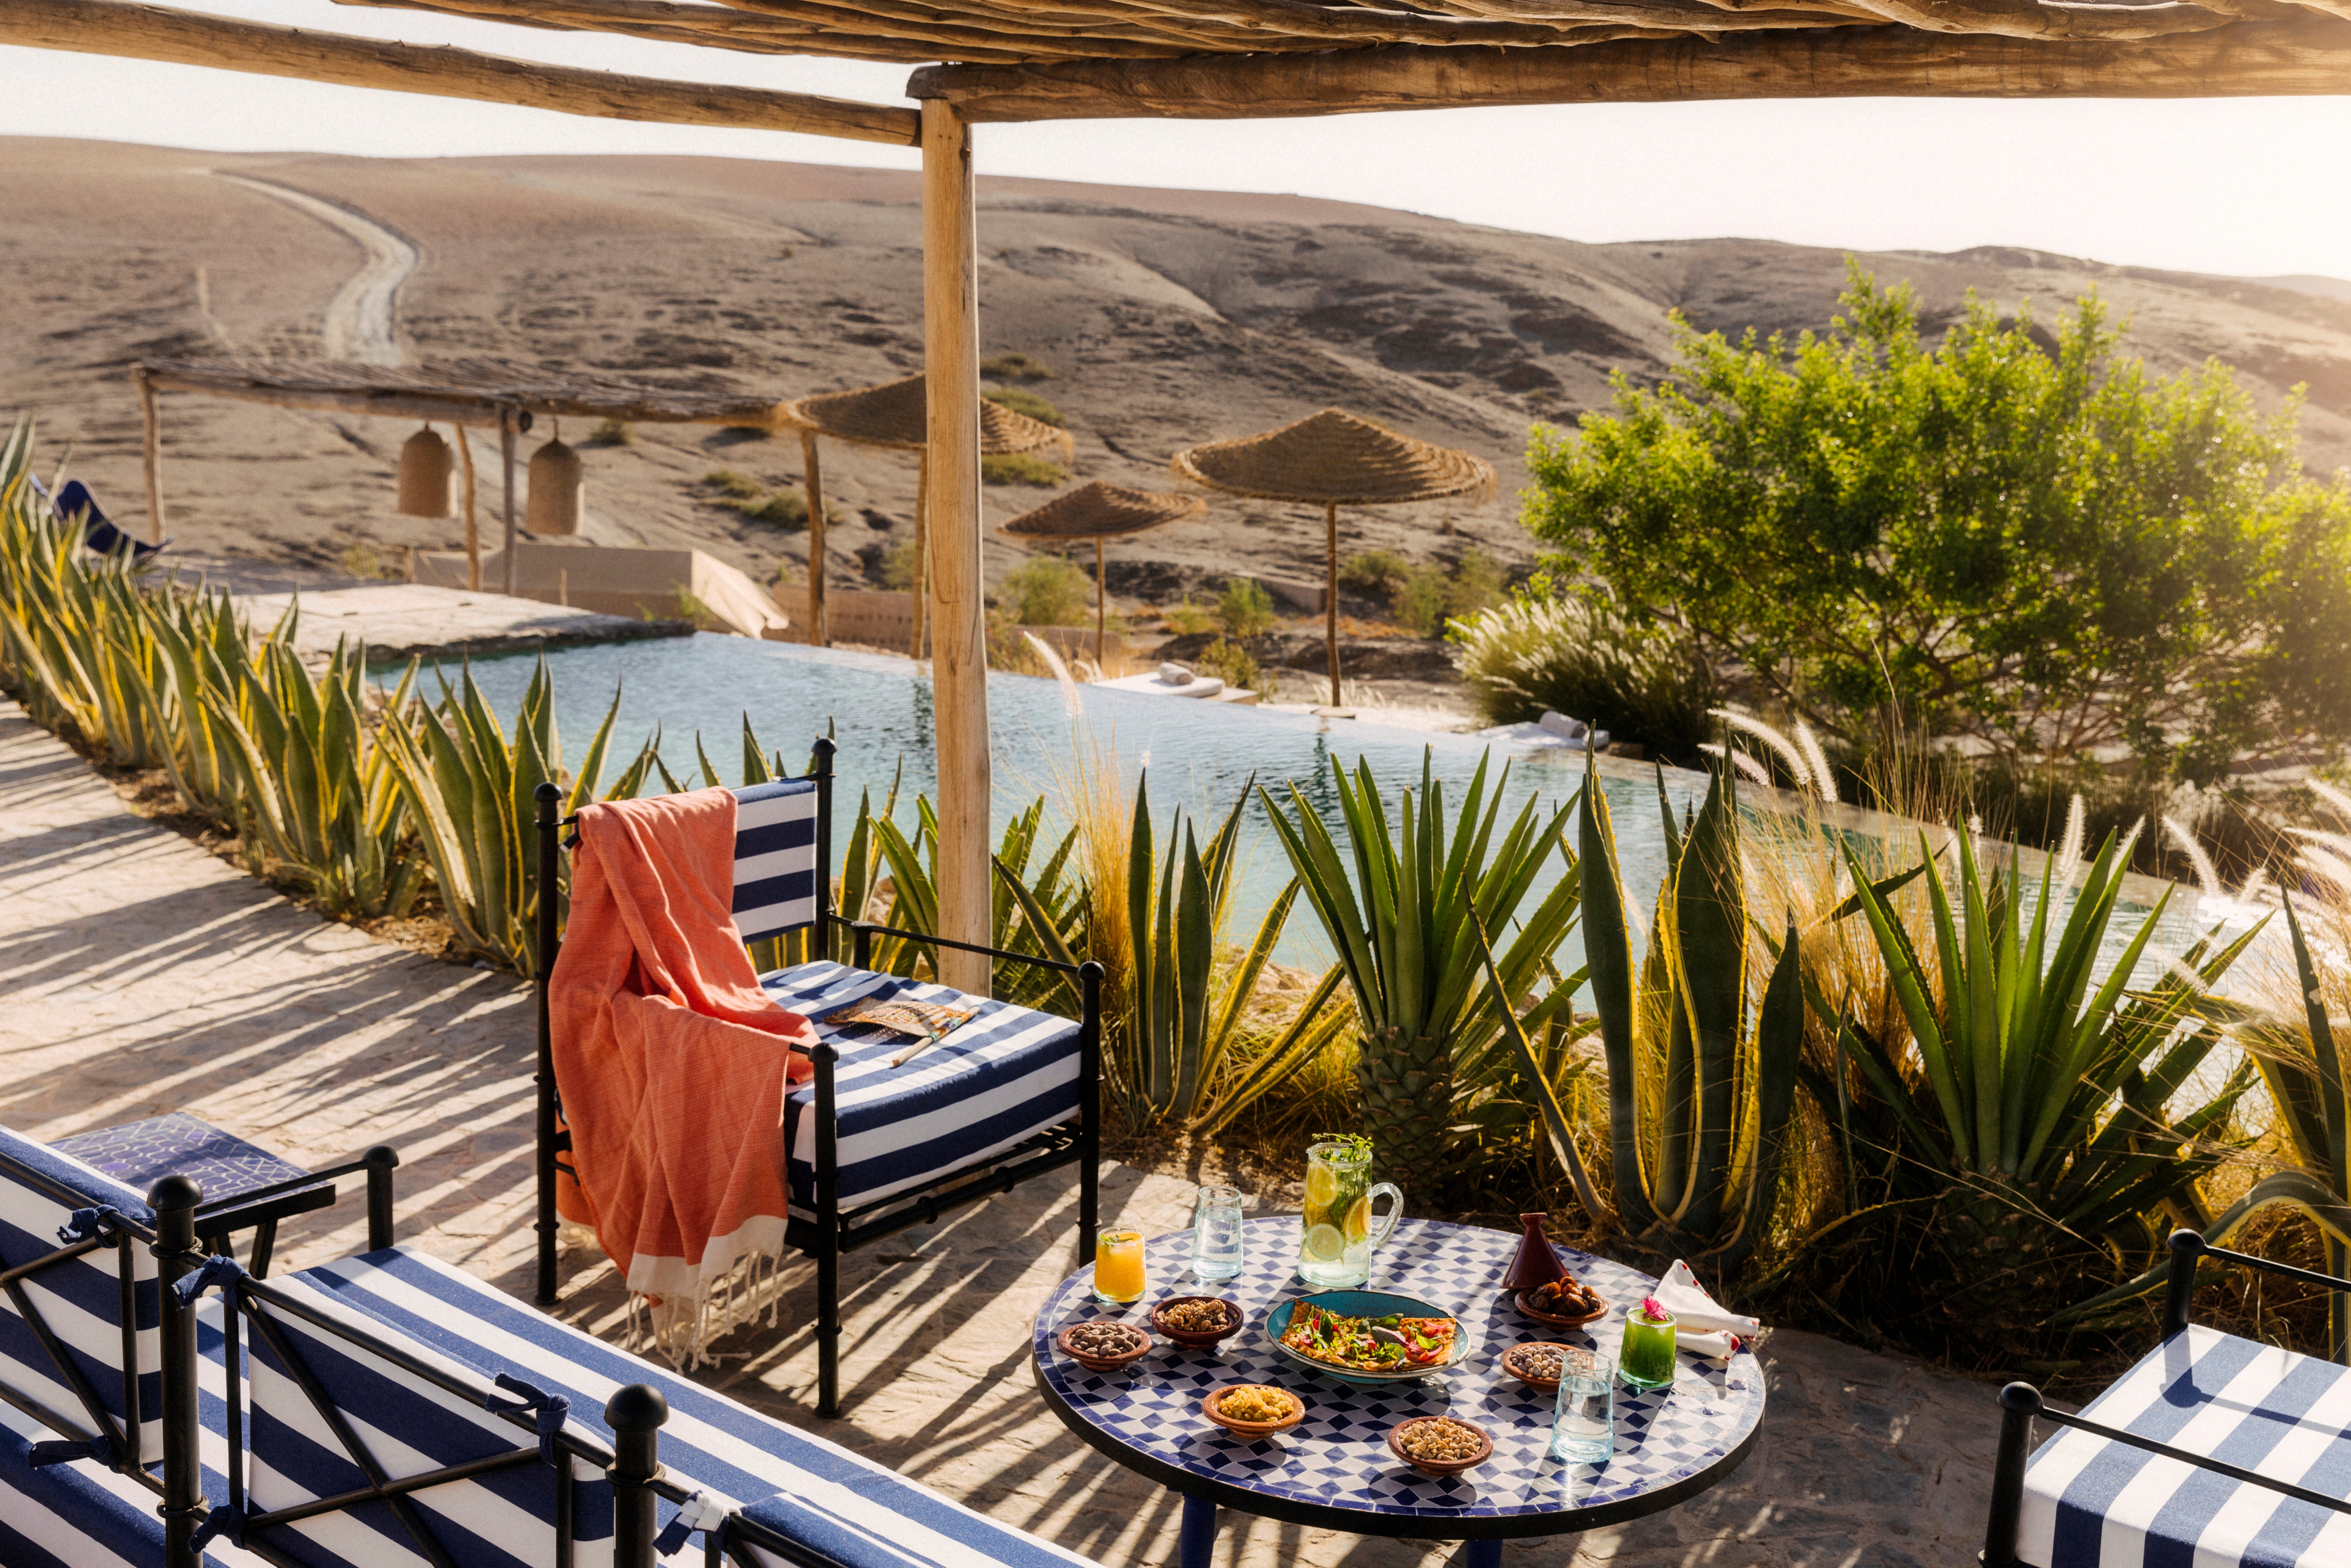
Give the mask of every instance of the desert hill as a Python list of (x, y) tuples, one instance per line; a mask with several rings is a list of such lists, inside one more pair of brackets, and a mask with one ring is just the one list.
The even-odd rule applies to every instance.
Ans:
[[(137, 407), (120, 371), (141, 353), (231, 351), (315, 355), (366, 253), (350, 230), (298, 202), (307, 193), (416, 253), (395, 298), (390, 350), (412, 359), (484, 354), (684, 383), (718, 379), (784, 396), (869, 383), (920, 368), (921, 309), (915, 177), (908, 173), (716, 159), (570, 156), (408, 160), (209, 153), (53, 138), (0, 143), (0, 278), (16, 308), (0, 316), (0, 407), (39, 413), (48, 455), (70, 442), (77, 469), (126, 517), (141, 515)], [(1474, 542), (1513, 560), (1530, 553), (1513, 518), (1526, 427), (1604, 404), (1612, 370), (1648, 381), (1667, 364), (1670, 309), (1705, 329), (1800, 329), (1826, 320), (1844, 275), (1841, 252), (1740, 238), (1594, 246), (1308, 198), (982, 179), (983, 348), (1029, 354), (1057, 373), (1032, 388), (1061, 406), (1078, 439), (1078, 474), (1161, 488), (1172, 450), (1339, 405), (1492, 459), (1505, 480), (1494, 501), (1343, 514), (1348, 546), (1450, 558)], [(2323, 470), (2351, 462), (2351, 285), (2321, 277), (2252, 280), (2168, 272), (1991, 246), (1957, 253), (1863, 256), (1882, 278), (1908, 278), (1935, 319), (1955, 317), (1970, 287), (2049, 318), (2092, 285), (2132, 324), (2132, 345), (2158, 371), (2226, 358), (2272, 407), (2306, 382), (2305, 460)], [(381, 552), (453, 542), (457, 526), (395, 517), (391, 474), (403, 424), (167, 395), (166, 481), (176, 538), (198, 551), (332, 566), (361, 541)], [(589, 447), (590, 537), (607, 542), (701, 546), (762, 576), (805, 559), (805, 537), (722, 510), (702, 476), (724, 466), (777, 486), (798, 477), (799, 443), (701, 427), (647, 426), (631, 446)], [(1217, 499), (1205, 522), (1167, 528), (1120, 548), (1113, 586), (1155, 597), (1242, 568), (1275, 576), (1319, 576), (1321, 520), (1301, 509)], [(833, 581), (862, 581), (910, 530), (915, 471), (910, 457), (829, 449), (828, 486), (847, 513), (827, 552)], [(991, 520), (1006, 519), (1046, 493), (1002, 486), (987, 492)], [(1018, 546), (990, 543), (991, 575), (1020, 559)], [(493, 454), (479, 450), (491, 526)]]

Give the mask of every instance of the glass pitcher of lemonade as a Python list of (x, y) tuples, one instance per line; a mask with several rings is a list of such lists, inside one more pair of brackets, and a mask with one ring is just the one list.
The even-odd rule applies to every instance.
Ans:
[[(1372, 1251), (1386, 1238), (1402, 1217), (1402, 1193), (1394, 1184), (1369, 1182), (1373, 1149), (1368, 1140), (1350, 1137), (1321, 1140), (1308, 1148), (1308, 1170), (1296, 1275), (1301, 1281), (1320, 1289), (1343, 1289), (1362, 1286), (1368, 1281)], [(1372, 1212), (1373, 1201), (1384, 1194), (1390, 1200), (1389, 1211), (1375, 1224)]]

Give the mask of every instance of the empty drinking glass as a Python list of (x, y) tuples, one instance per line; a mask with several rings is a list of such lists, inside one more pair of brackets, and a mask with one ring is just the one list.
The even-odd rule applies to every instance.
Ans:
[(1580, 1347), (1569, 1347), (1562, 1351), (1552, 1450), (1554, 1457), (1577, 1464), (1597, 1465), (1607, 1463), (1614, 1452), (1614, 1360), (1604, 1353)]
[(1236, 1278), (1246, 1265), (1241, 1195), (1233, 1186), (1204, 1186), (1197, 1189), (1191, 1267), (1194, 1276), (1201, 1281), (1220, 1281)]

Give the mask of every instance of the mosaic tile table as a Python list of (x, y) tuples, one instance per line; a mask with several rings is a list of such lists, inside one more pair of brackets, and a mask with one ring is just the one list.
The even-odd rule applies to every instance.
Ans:
[[(1142, 1301), (1125, 1308), (1095, 1302), (1091, 1268), (1067, 1280), (1037, 1316), (1032, 1350), (1038, 1385), (1066, 1426), (1100, 1452), (1184, 1495), (1181, 1568), (1207, 1568), (1218, 1507), (1296, 1523), (1374, 1536), (1468, 1541), (1470, 1568), (1496, 1568), (1503, 1539), (1583, 1531), (1673, 1507), (1723, 1479), (1744, 1459), (1760, 1429), (1766, 1400), (1761, 1369), (1751, 1353), (1715, 1361), (1683, 1354), (1673, 1387), (1646, 1394), (1616, 1387), (1616, 1452), (1605, 1466), (1577, 1465), (1550, 1457), (1553, 1401), (1501, 1372), (1498, 1358), (1512, 1343), (1540, 1339), (1616, 1351), (1624, 1313), (1655, 1281), (1631, 1269), (1562, 1248), (1565, 1264), (1612, 1303), (1608, 1315), (1586, 1331), (1552, 1330), (1520, 1316), (1497, 1287), (1520, 1238), (1513, 1233), (1405, 1219), (1374, 1257), (1368, 1288), (1414, 1294), (1458, 1315), (1474, 1347), (1458, 1367), (1419, 1382), (1362, 1386), (1309, 1374), (1273, 1354), (1261, 1330), (1267, 1311), (1282, 1301), (1313, 1292), (1293, 1276), (1300, 1222), (1294, 1216), (1247, 1223), (1248, 1266), (1238, 1278), (1217, 1286), (1191, 1277), (1189, 1231), (1147, 1242), (1148, 1288)], [(1125, 1371), (1091, 1374), (1060, 1351), (1054, 1338), (1068, 1324), (1102, 1319), (1149, 1329), (1148, 1308), (1169, 1295), (1221, 1294), (1241, 1304), (1247, 1325), (1218, 1350), (1191, 1351), (1155, 1337), (1153, 1351)], [(1478, 1424), (1495, 1439), (1494, 1457), (1461, 1477), (1432, 1480), (1404, 1466), (1385, 1448), (1387, 1431), (1407, 1418), (1441, 1413)], [(1239, 1438), (1205, 1420), (1198, 1403), (1209, 1388), (1238, 1381), (1261, 1382), (1294, 1392), (1307, 1406), (1301, 1426), (1259, 1442)]]

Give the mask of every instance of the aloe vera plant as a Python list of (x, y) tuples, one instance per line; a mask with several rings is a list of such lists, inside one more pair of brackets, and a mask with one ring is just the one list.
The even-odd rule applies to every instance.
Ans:
[(1735, 774), (1717, 770), (1703, 804), (1684, 831), (1658, 788), (1667, 859), (1645, 959), (1635, 970), (1609, 805), (1594, 769), (1588, 773), (1578, 820), (1584, 878), (1583, 938), (1592, 993), (1609, 1074), (1610, 1158), (1615, 1197), (1613, 1219), (1634, 1248), (1652, 1255), (1704, 1258), (1726, 1271), (1745, 1261), (1768, 1234), (1777, 1208), (1782, 1155), (1793, 1103), (1804, 1024), (1797, 943), (1783, 939), (1758, 998), (1750, 997), (1750, 923), (1742, 876)]
[(2092, 984), (2127, 865), (2127, 845), (2108, 836), (2061, 925), (2053, 914), (2064, 893), (2048, 862), (2028, 912), (2012, 877), (1985, 873), (1967, 835), (1959, 835), (1957, 887), (1947, 886), (1922, 836), (1933, 963), (1853, 858), (1856, 903), (1886, 962), (1917, 1055), (1917, 1071), (1854, 1018), (1834, 1019), (1841, 1046), (1866, 1080), (1883, 1113), (1867, 1141), (1888, 1165), (1896, 1196), (1933, 1202), (1940, 1245), (1962, 1281), (1961, 1295), (1978, 1306), (2043, 1309), (2052, 1259), (2085, 1264), (2152, 1255), (2156, 1239), (2145, 1216), (2195, 1208), (2195, 1182), (2218, 1158), (2210, 1145), (2252, 1080), (2253, 1067), (2243, 1063), (2198, 1105), (2174, 1119), (2166, 1107), (2220, 1044), (2220, 1030), (2197, 1012), (2200, 1001), (2253, 937), (2254, 930), (2219, 948), (2200, 940), (2145, 992), (2133, 993), (2130, 977), (2157, 930), (2167, 897), (2141, 921), (2102, 980)]
[[(1498, 1043), (1507, 1007), (1488, 984), (1480, 925), (1489, 933), (1518, 925), (1498, 959), (1504, 997), (1523, 994), (1576, 922), (1581, 877), (1560, 832), (1573, 804), (1546, 816), (1531, 799), (1504, 827), (1500, 811), (1510, 769), (1489, 783), (1489, 760), (1482, 758), (1455, 810), (1426, 753), (1420, 788), (1401, 790), (1393, 826), (1367, 759), (1360, 760), (1353, 779), (1334, 758), (1332, 779), (1347, 853), (1294, 781), (1287, 809), (1268, 791), (1262, 796), (1307, 902), (1322, 924), (1353, 988), (1360, 1040), (1358, 1078), (1365, 1122), (1385, 1168), (1440, 1186), (1460, 1164), (1468, 1102), (1492, 1087), (1493, 1074), (1461, 1071), (1469, 1057), (1488, 1057), (1501, 1070)], [(1555, 849), (1566, 862), (1561, 879), (1530, 911), (1525, 907)]]

